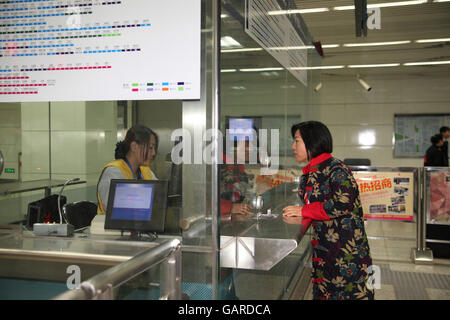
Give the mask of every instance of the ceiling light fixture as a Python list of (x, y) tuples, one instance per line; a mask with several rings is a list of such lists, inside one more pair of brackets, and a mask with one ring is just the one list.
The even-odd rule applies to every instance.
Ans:
[(236, 72), (238, 70), (236, 69), (222, 69), (221, 72), (224, 73)]
[(289, 69), (291, 70), (316, 70), (333, 69), (340, 69), (345, 68), (345, 65), (337, 65), (335, 66), (324, 66), (306, 67), (293, 67)]
[(244, 52), (252, 52), (261, 51), (264, 49), (262, 48), (242, 48), (238, 49), (227, 49), (221, 50), (221, 53), (227, 53)]
[(359, 43), (351, 43), (343, 44), (344, 47), (356, 47), (371, 46), (375, 46), (394, 45), (398, 45), (411, 43), (411, 41), (409, 40), (405, 40), (403, 41), (399, 41), (381, 42), (377, 42)]
[[(407, 1), (393, 2), (383, 3), (371, 4), (367, 4), (367, 8), (374, 8), (393, 7), (402, 6), (423, 4), (428, 2), (428, 0), (415, 0), (413, 1)], [(338, 6), (333, 8), (333, 10), (341, 11), (346, 10), (353, 10), (356, 8), (353, 6)]]
[(242, 47), (242, 45), (233, 38), (229, 36), (225, 36), (221, 38), (221, 47), (227, 48), (232, 47)]
[(400, 66), (400, 63), (390, 63), (388, 64), (374, 64), (356, 65), (349, 65), (346, 67), (351, 68), (367, 68), (384, 67), (393, 67)]
[(335, 48), (340, 47), (340, 44), (330, 44), (326, 45), (322, 45), (322, 48)]
[(284, 10), (268, 11), (268, 14), (271, 15), (276, 15), (295, 14), (299, 14), (312, 13), (325, 12), (329, 11), (329, 8), (313, 8), (309, 9), (302, 9), (288, 10)]
[(273, 68), (267, 67), (269, 68), (249, 68), (239, 69), (239, 71), (244, 72), (255, 72), (272, 71), (279, 71), (284, 70), (284, 68), (278, 67), (271, 67)]
[[(450, 40), (450, 38), (441, 38), (439, 39), (427, 39), (415, 40), (416, 43), (423, 43), (440, 42), (449, 42)], [(449, 1), (450, 1), (450, 0), (447, 0)]]
[(429, 62), (417, 62), (405, 63), (402, 65), (407, 66), (412, 66), (429, 65), (437, 65), (446, 64), (450, 64), (450, 61), (431, 61)]

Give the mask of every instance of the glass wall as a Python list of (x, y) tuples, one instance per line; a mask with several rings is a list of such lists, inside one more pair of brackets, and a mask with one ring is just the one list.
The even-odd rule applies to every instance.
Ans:
[[(238, 140), (231, 143), (236, 151), (235, 165), (223, 165), (220, 173), (221, 201), (220, 227), (222, 252), (221, 256), (220, 291), (222, 299), (277, 299), (290, 297), (293, 287), (309, 262), (309, 234), (301, 238), (300, 225), (282, 220), (282, 210), (285, 206), (299, 204), (295, 179), (301, 175), (300, 167), (295, 161), (292, 151), (291, 126), (304, 120), (307, 107), (311, 102), (313, 89), (319, 82), (319, 71), (304, 69), (305, 85), (273, 56), (297, 56), (302, 53), (308, 58), (306, 67), (319, 66), (320, 58), (313, 46), (311, 36), (298, 15), (292, 15), (291, 23), (296, 33), (307, 46), (290, 46), (279, 43), (273, 47), (264, 46), (251, 36), (252, 31), (246, 32), (246, 28), (251, 29), (246, 18), (245, 1), (229, 1), (221, 5), (221, 129), (224, 135), (228, 129), (227, 141)], [(245, 138), (233, 134), (235, 129), (239, 128), (239, 123), (256, 131), (258, 138), (249, 144), (252, 151), (258, 146), (257, 157), (252, 159), (251, 154), (239, 163), (240, 146), (245, 150)], [(267, 36), (266, 42), (275, 41), (276, 36), (270, 25), (257, 25), (254, 32)], [(260, 209), (253, 208), (249, 212), (239, 208), (240, 203), (254, 205), (259, 195), (264, 201)], [(270, 19), (262, 15), (257, 18), (261, 24), (268, 23)], [(260, 149), (266, 144), (270, 163)], [(290, 247), (294, 239), (301, 239), (295, 249)], [(233, 152), (228, 152), (227, 156), (233, 158)], [(247, 140), (254, 139), (250, 135)]]

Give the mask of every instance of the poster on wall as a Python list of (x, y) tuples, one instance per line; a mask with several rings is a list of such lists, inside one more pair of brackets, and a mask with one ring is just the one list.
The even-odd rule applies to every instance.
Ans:
[(407, 114), (403, 115), (394, 115), (394, 157), (410, 157), (423, 158), (427, 150), (431, 145), (430, 138), (439, 132), (440, 127), (449, 125), (450, 121), (450, 114)]
[(200, 99), (201, 7), (201, 0), (127, 0), (115, 1), (31, 0), (27, 1), (2, 1), (0, 5), (0, 102), (57, 101), (133, 100), (176, 99)]
[(412, 221), (414, 212), (414, 172), (353, 172), (358, 185), (365, 219), (399, 220), (408, 221)]
[(450, 224), (450, 173), (440, 172), (430, 172), (430, 181), (429, 190), (430, 200), (428, 208), (429, 208), (429, 212), (427, 222), (431, 223), (440, 224)]

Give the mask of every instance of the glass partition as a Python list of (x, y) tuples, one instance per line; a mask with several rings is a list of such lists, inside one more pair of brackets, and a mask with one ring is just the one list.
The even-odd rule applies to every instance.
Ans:
[[(219, 291), (222, 299), (273, 299), (288, 298), (292, 293), (292, 284), (298, 283), (299, 275), (308, 268), (310, 249), (310, 235), (300, 235), (301, 226), (292, 221), (284, 221), (281, 210), (288, 205), (299, 205), (296, 180), (301, 174), (301, 168), (295, 161), (292, 151), (291, 126), (306, 119), (314, 88), (318, 83), (319, 71), (307, 67), (320, 66), (320, 58), (313, 46), (311, 37), (299, 15), (279, 15), (279, 21), (289, 20), (292, 27), (279, 32), (294, 33), (304, 42), (303, 46), (284, 44), (278, 40), (276, 26), (271, 25), (271, 18), (260, 13), (267, 10), (262, 2), (242, 1), (228, 1), (221, 6), (221, 130), (224, 136), (224, 161), (219, 176), (221, 203), (220, 217), (221, 249), (221, 283)], [(303, 54), (307, 57), (307, 64), (303, 68), (306, 84), (299, 80), (281, 57), (295, 58)], [(247, 3), (255, 8), (256, 13), (245, 7)], [(243, 209), (242, 205), (251, 205), (250, 212)], [(255, 25), (250, 27), (250, 17)], [(263, 43), (274, 43), (270, 47)], [(298, 63), (293, 69), (300, 69)]]

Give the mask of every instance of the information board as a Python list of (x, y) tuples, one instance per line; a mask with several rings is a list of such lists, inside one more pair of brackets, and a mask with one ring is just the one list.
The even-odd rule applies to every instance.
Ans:
[(408, 114), (406, 115), (395, 115), (394, 120), (394, 130), (395, 134), (394, 153), (394, 157), (416, 157), (423, 158), (427, 150), (431, 145), (430, 139), (433, 135), (437, 134), (442, 126), (450, 126), (450, 114)]
[(361, 172), (355, 171), (353, 173), (359, 188), (361, 202), (365, 219), (401, 220), (406, 221), (412, 221), (414, 213), (414, 172)]
[(28, 0), (24, 1), (0, 1), (0, 102), (50, 101), (136, 100), (167, 99), (200, 99), (201, 0), (127, 0), (113, 1), (91, 0)]

